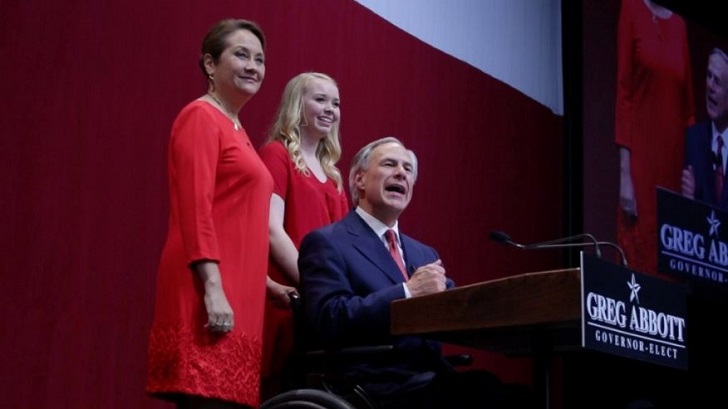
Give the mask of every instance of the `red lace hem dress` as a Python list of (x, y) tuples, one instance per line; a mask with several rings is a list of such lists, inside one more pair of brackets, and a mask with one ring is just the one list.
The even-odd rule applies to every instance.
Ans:
[[(154, 396), (172, 400), (180, 394), (209, 397), (251, 406), (259, 405), (259, 391), (266, 274), (269, 248), (268, 239), (268, 217), (273, 181), (243, 129), (235, 129), (231, 120), (207, 102), (198, 100), (186, 105), (173, 124), (169, 145), (168, 170), (170, 201), (169, 229), (158, 269), (155, 311), (149, 339), (147, 392)], [(215, 334), (206, 329), (207, 315), (203, 299), (204, 291), (198, 274), (190, 269), (190, 264), (202, 260), (218, 262), (224, 291), (234, 313), (235, 327), (230, 333)]]

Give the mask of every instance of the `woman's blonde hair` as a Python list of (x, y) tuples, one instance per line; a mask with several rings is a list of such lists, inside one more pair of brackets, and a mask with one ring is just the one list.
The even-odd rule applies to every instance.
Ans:
[[(304, 161), (300, 148), (301, 144), (301, 136), (300, 125), (305, 119), (303, 111), (303, 96), (309, 83), (314, 79), (319, 79), (329, 81), (338, 87), (335, 80), (326, 74), (314, 72), (306, 72), (296, 76), (289, 81), (284, 90), (281, 102), (278, 108), (275, 121), (270, 131), (268, 141), (281, 141), (289, 153), (297, 169), (304, 174), (308, 176), (310, 172)], [(316, 157), (320, 162), (325, 174), (335, 182), (340, 192), (344, 186), (339, 169), (335, 166), (341, 156), (341, 152), (339, 128), (340, 121), (336, 121), (325, 138), (320, 141), (316, 150)]]

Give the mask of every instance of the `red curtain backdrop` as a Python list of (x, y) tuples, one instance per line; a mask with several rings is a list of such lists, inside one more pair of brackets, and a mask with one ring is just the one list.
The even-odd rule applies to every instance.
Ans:
[[(338, 80), (342, 99), (342, 168), (346, 174), (352, 155), (365, 143), (388, 134), (399, 137), (419, 155), (421, 172), (412, 203), (401, 221), (401, 229), (439, 249), (451, 276), (461, 285), (522, 273), (558, 267), (559, 255), (553, 252), (518, 253), (487, 240), (489, 230), (504, 229), (518, 240), (533, 241), (557, 237), (561, 231), (561, 118), (514, 89), (404, 33), (351, 0), (289, 0), (158, 2), (97, 2), (74, 0), (47, 2), (9, 0), (0, 3), (0, 71), (0, 174), (2, 227), (0, 231), (0, 310), (0, 400), (8, 408), (155, 408), (170, 407), (144, 395), (147, 334), (151, 320), (157, 262), (167, 225), (166, 149), (170, 126), (181, 106), (205, 92), (205, 82), (197, 66), (200, 39), (213, 22), (230, 15), (259, 21), (267, 36), (267, 77), (259, 94), (244, 109), (240, 119), (256, 143), (262, 143), (286, 81), (299, 72), (314, 70), (328, 73)], [(529, 382), (528, 360), (475, 351), (476, 365), (493, 369), (507, 381)]]

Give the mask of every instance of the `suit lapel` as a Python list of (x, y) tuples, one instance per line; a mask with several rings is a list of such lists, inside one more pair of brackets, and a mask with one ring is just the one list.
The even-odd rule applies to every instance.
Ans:
[[(725, 208), (727, 203), (728, 203), (728, 186), (724, 186), (727, 181), (724, 175), (724, 185), (723, 190), (719, 199), (720, 200), (715, 201), (711, 201), (712, 203), (714, 202), (716, 206), (721, 208)], [(713, 184), (713, 193), (715, 196), (715, 172), (713, 172), (712, 180)]]
[(423, 264), (417, 257), (418, 252), (414, 251), (415, 246), (411, 244), (411, 239), (407, 236), (400, 233), (400, 240), (402, 248), (404, 261), (405, 265), (407, 269), (408, 275), (412, 276), (411, 275), (415, 268)]
[(715, 192), (715, 174), (713, 166), (714, 162), (714, 157), (712, 149), (712, 135), (710, 123), (701, 122), (690, 128), (688, 137), (690, 143), (694, 150), (692, 163), (695, 180), (696, 198), (705, 202), (713, 204), (716, 203)]
[(347, 231), (352, 237), (351, 245), (354, 249), (371, 262), (373, 266), (395, 283), (400, 283), (404, 281), (397, 265), (381, 240), (359, 215), (354, 211), (350, 211), (344, 221)]
[(716, 198), (716, 176), (714, 160), (713, 145), (714, 134), (713, 136), (711, 121), (706, 121), (703, 132), (705, 151), (708, 152), (707, 168), (709, 177), (706, 179), (710, 181), (706, 189), (709, 193), (709, 197), (705, 198), (705, 201), (720, 207), (724, 206), (728, 197), (728, 189), (724, 188), (720, 198)]

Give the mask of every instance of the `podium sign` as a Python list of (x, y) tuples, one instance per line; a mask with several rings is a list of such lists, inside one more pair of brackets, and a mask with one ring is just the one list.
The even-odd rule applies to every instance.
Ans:
[(687, 369), (687, 346), (686, 299), (687, 291), (683, 285), (671, 283), (661, 279), (648, 276), (585, 254), (581, 252), (582, 347), (624, 357), (682, 369)]
[(728, 285), (728, 213), (720, 209), (699, 201), (692, 200), (662, 188), (657, 188), (658, 253), (658, 270), (662, 273), (697, 279), (718, 285)]

